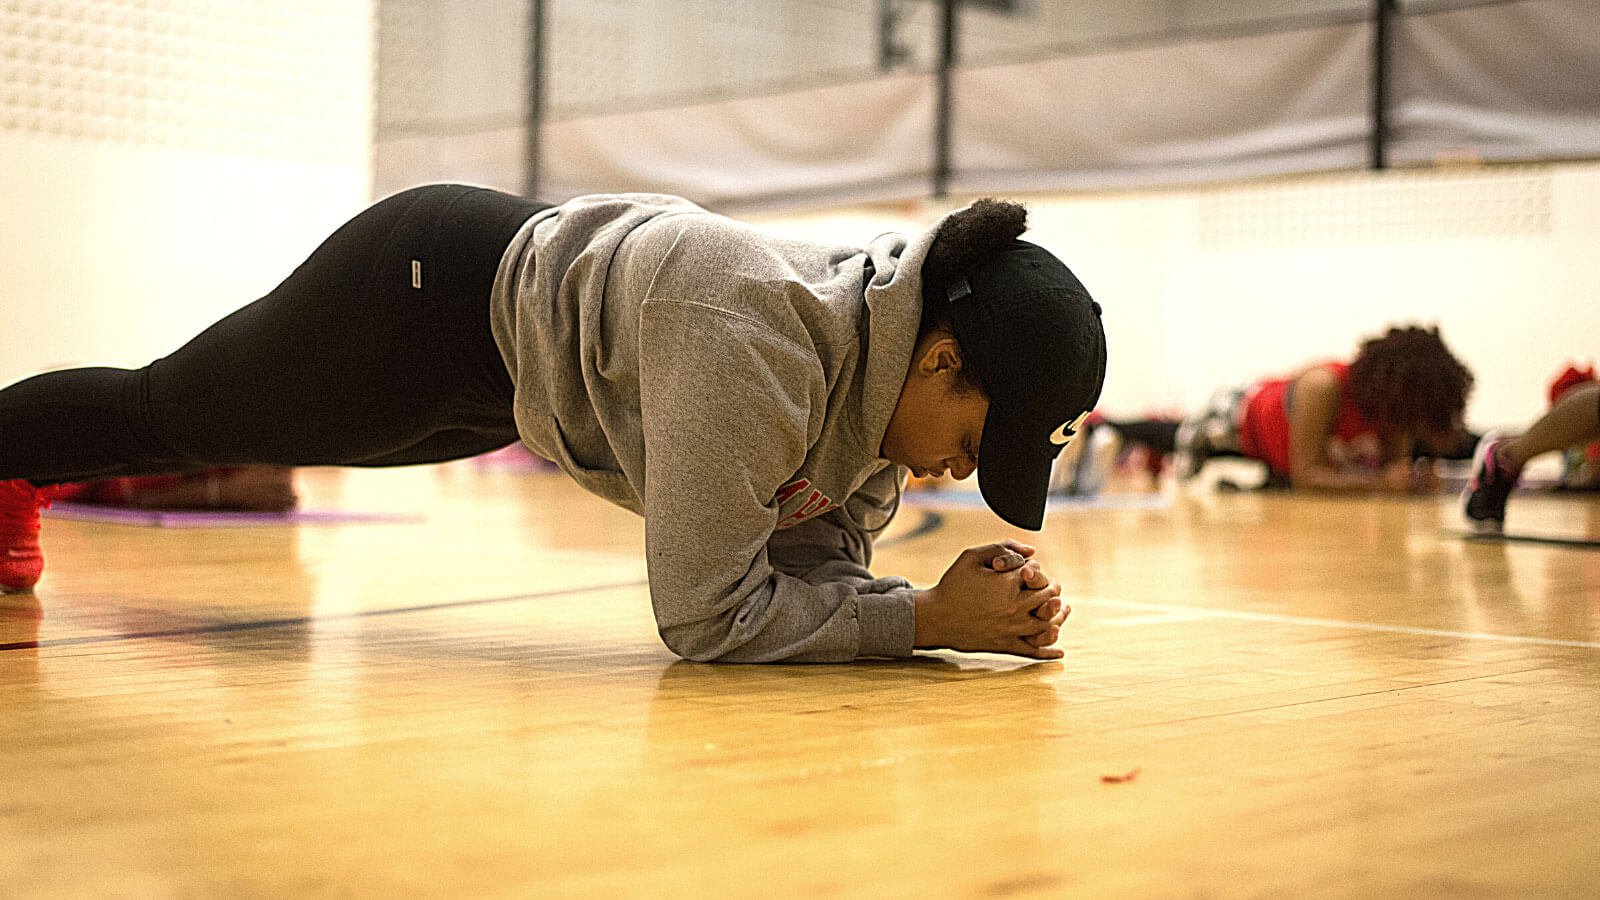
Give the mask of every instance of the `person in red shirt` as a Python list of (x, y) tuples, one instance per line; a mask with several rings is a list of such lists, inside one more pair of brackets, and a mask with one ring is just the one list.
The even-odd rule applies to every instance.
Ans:
[[(1600, 440), (1592, 440), (1587, 443), (1566, 448), (1562, 475), (1558, 484), (1558, 490), (1589, 491), (1600, 490)], [(1593, 363), (1582, 369), (1570, 364), (1552, 381), (1548, 391), (1548, 398), (1552, 411), (1563, 402), (1567, 394), (1574, 390), (1593, 391), (1597, 378)]]
[(1443, 455), (1460, 438), (1464, 407), (1474, 382), (1472, 372), (1451, 353), (1435, 328), (1390, 327), (1384, 335), (1365, 339), (1352, 362), (1318, 362), (1285, 377), (1218, 391), (1204, 411), (1186, 419), (1179, 429), (1180, 474), (1192, 478), (1206, 458), (1217, 455), (1240, 455), (1267, 463), (1270, 484), (1323, 491), (1433, 491), (1439, 484), (1430, 466), (1413, 461), (1413, 447), (1418, 446)]

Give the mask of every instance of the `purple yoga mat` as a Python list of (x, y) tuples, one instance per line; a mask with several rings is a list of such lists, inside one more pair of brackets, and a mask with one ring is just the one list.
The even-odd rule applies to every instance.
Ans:
[(283, 512), (259, 512), (220, 510), (153, 510), (111, 507), (59, 501), (43, 512), (47, 517), (146, 527), (183, 528), (206, 527), (254, 527), (284, 525), (417, 523), (426, 520), (422, 514), (302, 509)]

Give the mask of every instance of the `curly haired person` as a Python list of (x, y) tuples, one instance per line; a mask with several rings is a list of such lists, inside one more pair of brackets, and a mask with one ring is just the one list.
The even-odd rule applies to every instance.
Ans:
[(1390, 327), (1385, 334), (1364, 340), (1351, 362), (1326, 361), (1308, 365), (1290, 375), (1217, 391), (1204, 411), (1185, 419), (1177, 433), (1181, 475), (1192, 477), (1208, 456), (1241, 455), (1267, 464), (1270, 484), (1304, 490), (1362, 492), (1415, 492), (1436, 490), (1439, 483), (1430, 466), (1413, 461), (1414, 446), (1443, 455), (1462, 434), (1462, 414), (1474, 383), (1472, 372), (1446, 347), (1437, 328)]

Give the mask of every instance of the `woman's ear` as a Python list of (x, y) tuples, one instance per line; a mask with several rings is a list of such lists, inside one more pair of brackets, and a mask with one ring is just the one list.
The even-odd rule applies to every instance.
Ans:
[(947, 371), (953, 374), (960, 372), (964, 363), (959, 342), (952, 336), (943, 338), (938, 342), (939, 360), (941, 367), (941, 371)]
[(920, 373), (927, 376), (948, 372), (952, 373), (959, 372), (963, 364), (959, 344), (952, 335), (940, 335), (926, 345), (919, 358), (917, 368)]

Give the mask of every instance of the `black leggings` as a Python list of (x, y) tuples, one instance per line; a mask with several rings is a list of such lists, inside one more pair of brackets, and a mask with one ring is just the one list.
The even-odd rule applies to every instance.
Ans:
[(140, 369), (79, 368), (38, 375), (0, 391), (0, 478), (25, 478), (39, 485), (114, 476), (169, 473), (239, 464), (390, 466), (445, 461), (488, 452), (517, 440), (510, 380), (489, 328), (489, 295), (500, 257), (521, 224), (548, 205), (481, 188), (436, 184), (387, 197), (340, 228), (271, 293), (222, 319), (170, 355)]

